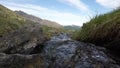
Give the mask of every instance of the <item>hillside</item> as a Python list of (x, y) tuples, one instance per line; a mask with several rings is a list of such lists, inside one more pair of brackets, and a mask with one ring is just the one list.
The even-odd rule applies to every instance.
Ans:
[(25, 24), (26, 24), (26, 21), (22, 16), (18, 15), (12, 11), (5, 7), (1, 5), (0, 6), (0, 36), (1, 36), (8, 33), (9, 32), (13, 30), (15, 30), (19, 28)]
[(59, 24), (55, 22), (47, 20), (42, 19), (32, 15), (26, 13), (22, 11), (15, 11), (16, 13), (22, 16), (26, 19), (31, 21), (40, 23), (41, 24), (49, 27), (62, 28), (62, 25)]
[(18, 29), (23, 27), (26, 26), (30, 26), (32, 29), (32, 25), (33, 26), (36, 24), (42, 24), (42, 26), (40, 25), (41, 26), (45, 36), (49, 39), (49, 38), (55, 34), (58, 34), (63, 31), (62, 26), (54, 22), (48, 21), (49, 20), (44, 20), (34, 16), (30, 15), (27, 14), (21, 11), (18, 11), (18, 14), (17, 11), (15, 12), (1, 5), (0, 6), (0, 37), (2, 37), (4, 35), (8, 34), (12, 31), (18, 30)]
[(118, 52), (120, 51), (120, 9), (116, 9), (118, 10), (115, 10), (106, 14), (101, 15), (97, 16), (90, 20), (90, 22), (84, 24), (81, 30), (74, 36), (76, 40), (82, 41), (89, 42), (93, 43), (97, 45), (104, 46), (111, 50), (112, 52), (115, 51), (119, 54)]
[(49, 38), (50, 40), (50, 36), (51, 37), (58, 34), (62, 33), (64, 31), (63, 26), (55, 22), (54, 22), (47, 20), (42, 19), (32, 15), (30, 15), (22, 11), (16, 11), (14, 12), (21, 16), (25, 18), (27, 20), (31, 21), (35, 23), (38, 23), (42, 25), (42, 27), (44, 34), (48, 40)]
[(67, 25), (69, 26), (64, 26), (65, 29), (72, 30), (76, 30), (80, 29), (80, 26), (74, 25)]
[(76, 30), (77, 31), (82, 27), (75, 25), (66, 25), (68, 26), (64, 26), (65, 32), (71, 36), (71, 38), (74, 34), (75, 32), (76, 34)]
[[(29, 49), (30, 48), (34, 47), (41, 44), (42, 43), (46, 40), (45, 34), (42, 28), (41, 24), (32, 22), (32, 21), (27, 20), (23, 17), (17, 14), (13, 11), (1, 5), (0, 6), (0, 53), (2, 52), (9, 53), (13, 53), (13, 52), (17, 53), (18, 51), (22, 53), (22, 51), (23, 53), (25, 49), (25, 52), (27, 48), (28, 50), (26, 53), (29, 52)], [(16, 50), (13, 48), (18, 48), (18, 50)], [(31, 47), (30, 45), (31, 43)], [(28, 45), (29, 47), (27, 47)], [(25, 46), (26, 48), (24, 48)], [(10, 50), (12, 51), (9, 51)]]

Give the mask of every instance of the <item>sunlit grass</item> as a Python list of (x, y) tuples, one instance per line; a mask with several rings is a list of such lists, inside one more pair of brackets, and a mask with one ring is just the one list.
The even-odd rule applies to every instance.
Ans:
[(78, 40), (92, 42), (90, 41), (94, 42), (95, 40), (95, 43), (97, 39), (98, 40), (106, 41), (102, 39), (105, 38), (111, 39), (107, 37), (111, 37), (109, 35), (113, 36), (115, 33), (116, 32), (118, 31), (119, 33), (120, 19), (120, 9), (116, 9), (118, 10), (113, 10), (113, 11), (106, 14), (98, 15), (97, 15), (88, 22), (84, 24), (82, 28), (77, 32), (75, 33), (74, 38), (74, 39)]

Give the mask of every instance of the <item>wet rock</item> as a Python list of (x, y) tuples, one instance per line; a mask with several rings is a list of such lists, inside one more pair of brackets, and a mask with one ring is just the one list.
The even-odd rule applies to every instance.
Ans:
[(33, 24), (35, 25), (31, 24), (33, 25), (27, 25), (21, 28), (20, 29), (10, 33), (6, 35), (1, 38), (0, 39), (0, 52), (4, 52), (10, 54), (19, 53), (24, 54), (28, 54), (38, 45), (42, 44), (45, 40), (43, 32), (40, 24)]
[[(102, 47), (96, 46), (92, 44), (88, 43), (80, 42), (72, 40), (71, 40), (67, 34), (60, 34), (59, 36), (55, 36), (51, 38), (51, 40), (43, 44), (44, 46), (42, 50), (40, 46), (36, 46), (32, 49), (30, 49), (30, 51), (32, 50), (31, 55), (15, 54), (10, 54), (0, 53), (0, 68), (120, 68), (120, 66), (111, 58), (106, 54), (106, 49)], [(40, 51), (41, 51), (41, 53), (37, 53)], [(35, 54), (36, 53), (38, 54)]]
[(80, 42), (79, 45), (79, 46), (76, 51), (76, 53), (73, 57), (71, 62), (70, 60), (70, 64), (74, 64), (73, 65), (72, 67), (77, 68), (120, 68), (119, 64), (118, 66), (117, 63), (115, 61), (108, 56), (107, 55), (105, 51), (106, 51), (106, 49), (101, 47), (97, 47), (99, 46), (96, 47), (95, 45), (91, 44), (88, 44)]
[(65, 33), (63, 33), (57, 36), (53, 36), (50, 41), (67, 41), (72, 39)]
[(11, 54), (7, 55), (9, 54), (0, 53), (0, 68), (45, 68), (45, 66), (44, 57), (41, 55), (36, 54), (32, 55), (27, 55), (15, 54)]
[[(47, 64), (47, 67), (50, 68), (120, 68), (120, 66), (116, 64), (117, 63), (113, 60), (108, 56), (107, 57), (106, 50), (105, 48), (93, 45), (94, 44), (80, 42), (71, 40), (68, 36), (63, 34), (63, 35), (58, 36), (58, 37), (56, 36), (49, 41), (44, 44), (46, 45), (42, 53), (45, 54), (48, 66)], [(65, 38), (65, 40), (62, 39)], [(65, 36), (67, 37), (64, 37)]]

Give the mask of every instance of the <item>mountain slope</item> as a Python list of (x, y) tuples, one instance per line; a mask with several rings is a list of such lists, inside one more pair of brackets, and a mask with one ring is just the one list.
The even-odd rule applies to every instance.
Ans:
[[(11, 53), (22, 53), (24, 52), (26, 54), (30, 52), (31, 52), (32, 49), (36, 46), (40, 45), (46, 40), (45, 33), (43, 31), (42, 27), (40, 23), (35, 23), (31, 21), (27, 20), (21, 16), (12, 11), (13, 10), (8, 9), (5, 7), (1, 5), (0, 6), (0, 52)], [(18, 49), (15, 49), (16, 48)]]
[(30, 15), (22, 11), (16, 11), (14, 12), (20, 15), (29, 20), (32, 20), (34, 22), (38, 22), (42, 21), (42, 19), (34, 16), (32, 15)]
[(22, 16), (26, 19), (31, 21), (41, 23), (41, 24), (49, 27), (62, 28), (62, 25), (58, 24), (58, 23), (47, 20), (42, 19), (32, 15), (30, 15), (22, 11), (15, 11), (16, 13)]
[(0, 6), (0, 36), (2, 36), (2, 35), (7, 33), (13, 30), (15, 30), (19, 28), (25, 24), (26, 24), (26, 21), (22, 16), (18, 15), (12, 11), (5, 7), (1, 5)]

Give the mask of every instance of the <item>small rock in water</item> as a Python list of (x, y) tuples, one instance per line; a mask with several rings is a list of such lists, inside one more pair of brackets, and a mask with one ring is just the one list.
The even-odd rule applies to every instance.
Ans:
[(71, 38), (65, 33), (61, 34), (59, 36), (55, 36), (51, 38), (51, 41), (64, 41), (71, 40)]

